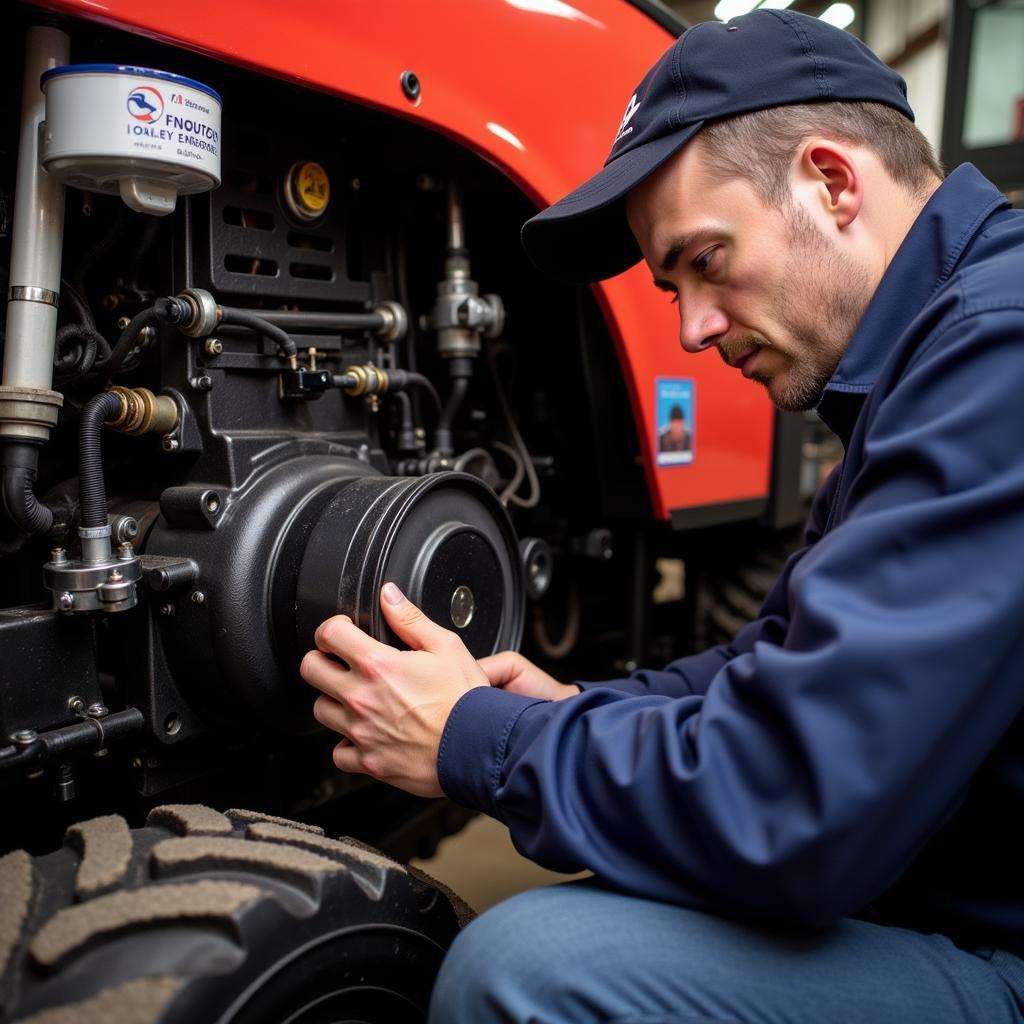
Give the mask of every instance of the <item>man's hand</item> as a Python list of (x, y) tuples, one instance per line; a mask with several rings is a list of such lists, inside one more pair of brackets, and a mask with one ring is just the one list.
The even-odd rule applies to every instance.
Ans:
[[(459, 637), (429, 619), (390, 582), (381, 589), (381, 608), (389, 626), (412, 650), (400, 651), (374, 640), (344, 615), (334, 616), (320, 625), (315, 634), (316, 650), (307, 653), (299, 669), (303, 678), (323, 693), (314, 704), (315, 719), (343, 736), (332, 756), (339, 770), (364, 773), (418, 796), (443, 796), (437, 775), (437, 758), (441, 735), (453, 706), (471, 688), (489, 685), (486, 676)], [(342, 666), (330, 654), (345, 661)]]
[(561, 700), (578, 694), (580, 690), (575, 684), (562, 684), (516, 652), (505, 651), (498, 654), (480, 659), (478, 663), (492, 685), (528, 697), (553, 700)]

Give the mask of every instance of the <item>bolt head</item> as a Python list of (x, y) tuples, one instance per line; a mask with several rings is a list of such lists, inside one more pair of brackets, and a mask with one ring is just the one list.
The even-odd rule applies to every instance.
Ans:
[(214, 337), (209, 337), (204, 344), (204, 349), (207, 355), (214, 356), (221, 354), (223, 351), (223, 345), (221, 341)]
[(37, 731), (30, 728), (18, 730), (12, 734), (11, 738), (16, 744), (23, 745), (27, 745), (32, 743), (37, 739), (38, 735)]
[(64, 592), (59, 595), (58, 602), (59, 608), (63, 611), (69, 611), (73, 610), (74, 604), (74, 595), (69, 592)]
[(120, 571), (115, 569), (116, 570), (111, 571), (108, 577), (109, 582), (114, 583), (120, 582), (123, 580), (123, 576)]
[(87, 715), (92, 718), (101, 718), (106, 717), (109, 713), (109, 709), (101, 702), (94, 702), (87, 707), (86, 712)]
[(138, 535), (139, 529), (137, 520), (133, 517), (128, 515), (120, 515), (114, 520), (113, 527), (113, 536), (118, 543), (122, 544), (133, 539)]
[(162, 441), (162, 447), (165, 452), (174, 452), (178, 450), (181, 445), (177, 439), (169, 437), (164, 437)]
[(204, 391), (208, 391), (212, 389), (213, 385), (213, 379), (208, 375), (204, 374), (195, 379), (194, 386), (197, 390)]
[(72, 696), (68, 702), (68, 708), (70, 712), (77, 715), (83, 713), (85, 709), (85, 705), (81, 698), (77, 696)]
[(126, 542), (119, 545), (118, 550), (118, 558), (124, 560), (131, 560), (134, 556), (134, 550), (131, 544)]
[(170, 603), (165, 603), (160, 608), (160, 615), (166, 617), (170, 617), (174, 616), (176, 610), (174, 605)]
[(202, 605), (205, 601), (205, 593), (200, 590), (195, 590), (190, 596), (192, 603), (198, 605)]

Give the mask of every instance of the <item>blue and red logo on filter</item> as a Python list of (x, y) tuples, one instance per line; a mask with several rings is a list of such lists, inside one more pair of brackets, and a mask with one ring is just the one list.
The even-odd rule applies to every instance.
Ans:
[(157, 121), (162, 117), (164, 109), (164, 102), (159, 91), (148, 85), (132, 87), (127, 99), (127, 108), (130, 115), (136, 120), (142, 123), (152, 123)]

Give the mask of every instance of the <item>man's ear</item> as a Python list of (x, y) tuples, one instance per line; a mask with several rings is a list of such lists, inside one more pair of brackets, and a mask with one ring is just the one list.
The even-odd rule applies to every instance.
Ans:
[(863, 202), (863, 180), (848, 148), (838, 141), (822, 138), (813, 138), (805, 141), (799, 153), (796, 170), (803, 182), (811, 186), (815, 200), (820, 201), (822, 210), (833, 220), (839, 229), (845, 228), (859, 215)]

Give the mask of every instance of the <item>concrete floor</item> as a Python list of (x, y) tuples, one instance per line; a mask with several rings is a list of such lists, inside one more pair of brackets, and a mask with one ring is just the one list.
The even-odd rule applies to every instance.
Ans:
[(586, 876), (586, 874), (570, 875), (553, 872), (539, 867), (523, 857), (514, 849), (505, 826), (483, 814), (474, 819), (459, 833), (442, 841), (436, 854), (428, 860), (412, 860), (413, 864), (453, 889), (475, 910), (479, 912), (516, 893), (532, 888)]

